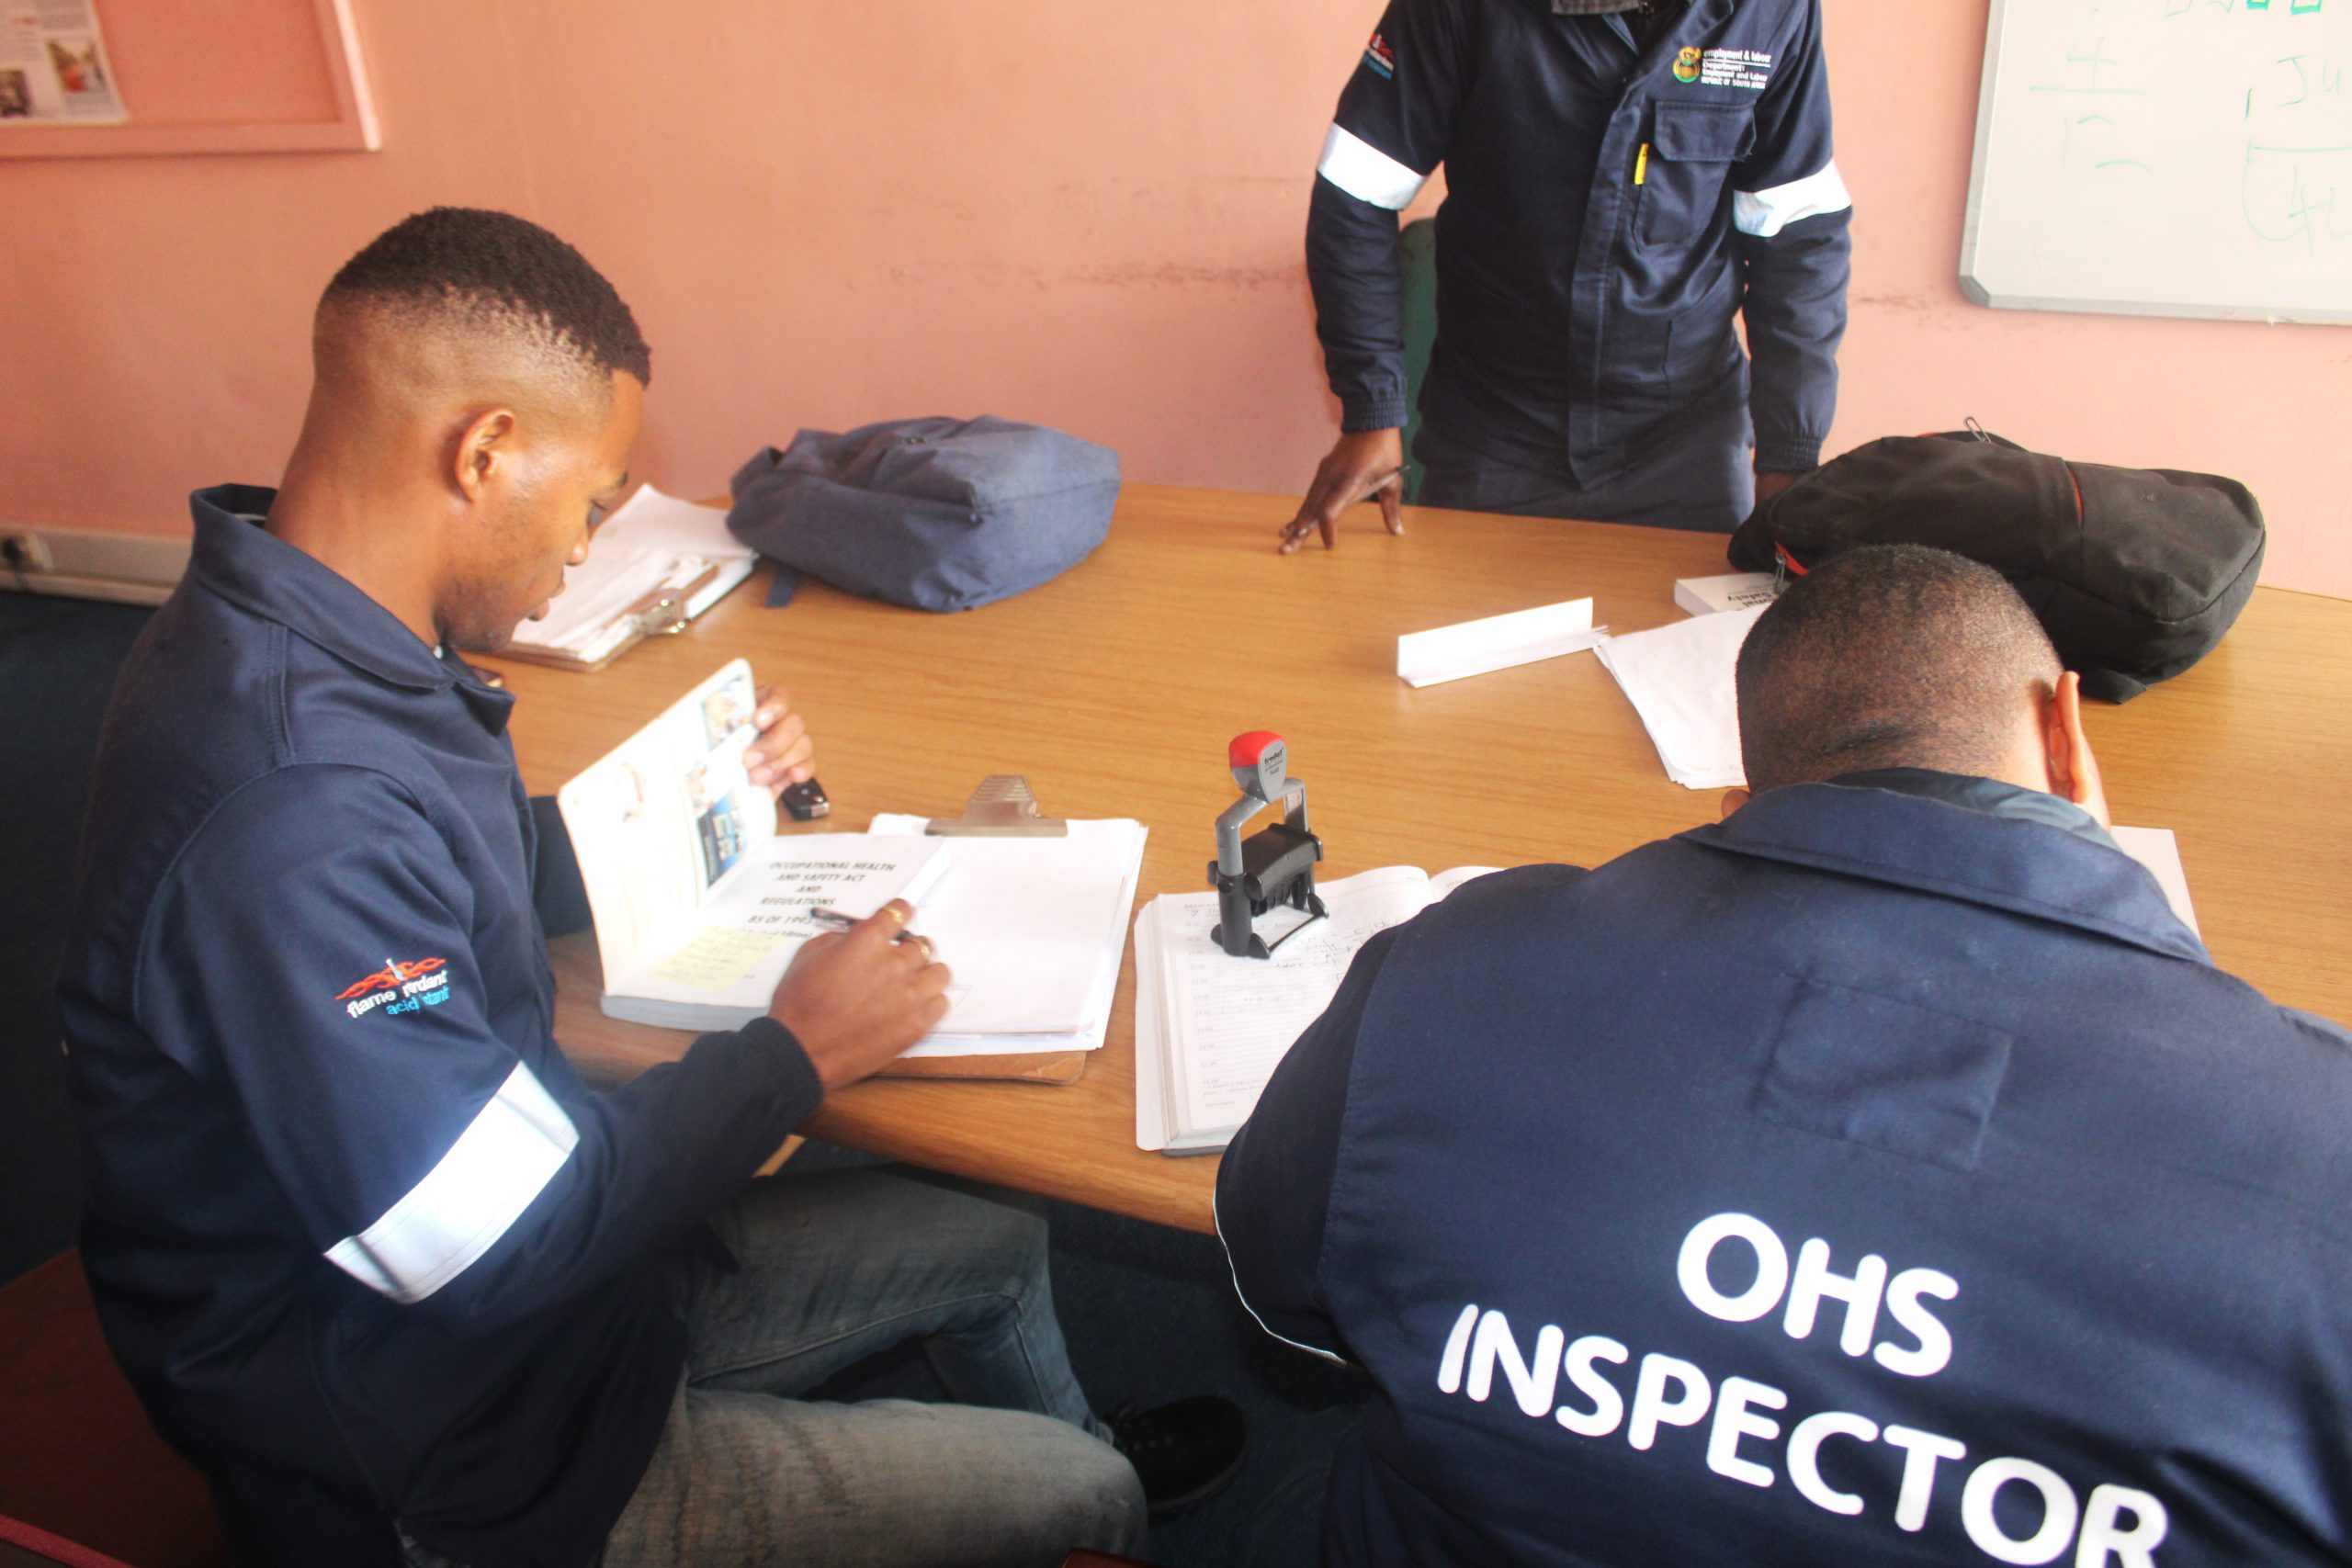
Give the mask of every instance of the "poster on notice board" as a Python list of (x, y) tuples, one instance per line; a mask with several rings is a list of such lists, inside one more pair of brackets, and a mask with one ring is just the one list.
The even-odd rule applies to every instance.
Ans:
[(73, 124), (120, 124), (127, 118), (99, 26), (96, 0), (0, 0), (0, 136), (11, 126)]

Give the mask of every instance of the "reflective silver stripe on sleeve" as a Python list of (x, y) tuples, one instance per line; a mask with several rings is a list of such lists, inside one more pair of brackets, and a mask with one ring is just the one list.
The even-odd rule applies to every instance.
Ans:
[(1229, 1274), (1233, 1280), (1236, 1296), (1263, 1332), (1283, 1343), (1342, 1366), (1350, 1365), (1344, 1358), (1328, 1349), (1292, 1339), (1271, 1328), (1247, 1298), (1240, 1286), (1237, 1269), (1232, 1262), (1229, 1246), (1226, 1245), (1216, 1207), (1216, 1195), (1212, 1190), (1212, 1214), (1213, 1225), (1221, 1246), (1227, 1253)]
[(1364, 202), (1392, 210), (1402, 210), (1418, 194), (1428, 179), (1334, 123), (1328, 130), (1317, 173), (1340, 189)]
[(1805, 218), (1845, 210), (1851, 207), (1850, 196), (1833, 161), (1812, 175), (1759, 192), (1735, 192), (1734, 222), (1741, 232), (1762, 238), (1770, 238), (1789, 225)]
[(368, 1229), (338, 1243), (324, 1254), (328, 1260), (376, 1291), (406, 1304), (425, 1299), (460, 1273), (497, 1242), (561, 1167), (579, 1141), (575, 1125), (526, 1066), (519, 1064), (431, 1171)]

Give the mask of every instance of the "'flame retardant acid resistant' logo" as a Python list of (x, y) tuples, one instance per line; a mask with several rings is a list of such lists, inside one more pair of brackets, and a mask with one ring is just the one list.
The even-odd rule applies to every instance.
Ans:
[(388, 958), (384, 968), (367, 976), (336, 996), (335, 1000), (345, 1003), (347, 1014), (356, 1019), (380, 1009), (391, 1013), (414, 1012), (424, 1007), (440, 1005), (450, 995), (446, 958), (436, 956), (406, 963)]

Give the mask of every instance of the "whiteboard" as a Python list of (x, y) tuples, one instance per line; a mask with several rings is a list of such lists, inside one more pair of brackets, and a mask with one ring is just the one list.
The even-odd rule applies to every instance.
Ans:
[(1992, 0), (1961, 265), (1962, 288), (1974, 301), (1997, 307), (2352, 323), (2352, 0)]

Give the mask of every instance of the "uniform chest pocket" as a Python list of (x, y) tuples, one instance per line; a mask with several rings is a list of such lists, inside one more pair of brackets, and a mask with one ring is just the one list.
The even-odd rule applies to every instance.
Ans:
[(1637, 195), (1636, 241), (1645, 250), (1683, 245), (1704, 233), (1719, 210), (1732, 166), (1750, 150), (1756, 135), (1751, 112), (1746, 106), (1658, 105), (1655, 123)]

